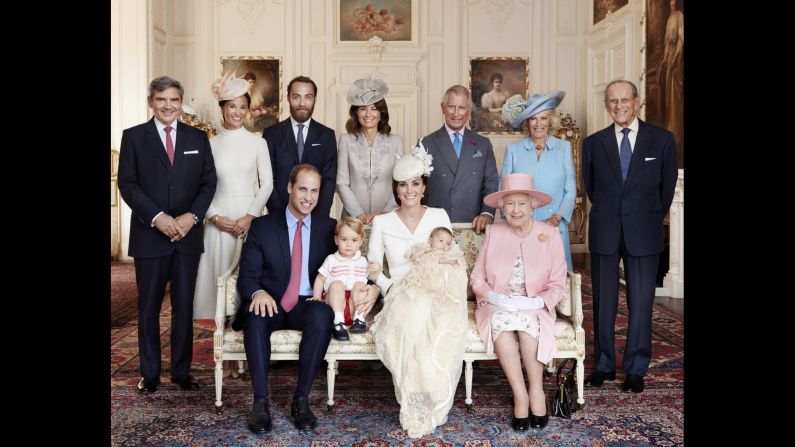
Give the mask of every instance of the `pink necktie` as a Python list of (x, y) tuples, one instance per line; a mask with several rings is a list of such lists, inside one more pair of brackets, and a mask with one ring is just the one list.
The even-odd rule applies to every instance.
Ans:
[(170, 162), (173, 166), (174, 160), (174, 147), (172, 139), (170, 134), (171, 130), (173, 130), (171, 126), (167, 126), (163, 129), (166, 131), (166, 144), (167, 154)]
[(291, 261), (291, 272), (288, 286), (281, 300), (282, 307), (288, 312), (294, 308), (298, 301), (300, 282), (301, 284), (302, 254), (302, 245), (301, 228), (304, 221), (298, 220), (292, 248)]

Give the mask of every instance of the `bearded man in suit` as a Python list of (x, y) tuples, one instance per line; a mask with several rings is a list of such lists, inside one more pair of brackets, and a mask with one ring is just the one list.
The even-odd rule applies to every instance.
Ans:
[(263, 137), (267, 142), (273, 171), (274, 189), (267, 202), (268, 213), (283, 212), (289, 203), (287, 187), (289, 175), (294, 166), (304, 163), (314, 165), (321, 173), (322, 181), (315, 213), (329, 216), (336, 188), (337, 158), (337, 147), (335, 131), (312, 119), (317, 93), (317, 86), (313, 80), (305, 76), (298, 76), (290, 81), (287, 88), (287, 98), (290, 108), (290, 117), (283, 121), (264, 130)]

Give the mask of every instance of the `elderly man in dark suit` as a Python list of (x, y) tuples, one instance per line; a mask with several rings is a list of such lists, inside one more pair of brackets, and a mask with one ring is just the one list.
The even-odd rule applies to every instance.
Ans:
[(179, 81), (165, 76), (152, 80), (149, 86), (148, 102), (155, 116), (146, 123), (124, 130), (121, 141), (118, 182), (121, 195), (132, 211), (130, 226), (129, 253), (134, 258), (138, 293), (138, 321), (141, 380), (138, 385), (139, 394), (155, 393), (159, 384), (161, 361), (159, 317), (166, 285), (169, 280), (172, 311), (171, 344), (171, 381), (184, 390), (195, 390), (200, 386), (189, 374), (192, 359), (193, 299), (200, 255), (203, 251), (203, 219), (215, 192), (217, 179), (210, 145), (206, 133), (177, 121), (181, 111), (184, 89)]
[(623, 365), (626, 377), (621, 389), (638, 393), (644, 390), (644, 379), (651, 357), (651, 337), (652, 309), (659, 255), (664, 250), (664, 233), (663, 220), (672, 202), (677, 176), (676, 147), (672, 133), (650, 125), (636, 118), (638, 90), (632, 82), (617, 80), (608, 84), (604, 94), (605, 108), (615, 123), (585, 139), (582, 156), (582, 176), (591, 206), (589, 224), (589, 242), (593, 282), (594, 370), (585, 384), (599, 388), (606, 380), (615, 380), (615, 322), (618, 300), (619, 276), (618, 266), (622, 258), (626, 281), (629, 318)]
[(244, 329), (244, 342), (254, 395), (254, 405), (247, 425), (253, 433), (269, 432), (272, 427), (267, 386), (269, 362), (271, 353), (270, 336), (273, 331), (284, 329), (301, 330), (302, 334), (299, 350), (299, 376), (291, 407), (291, 414), (299, 431), (315, 429), (316, 419), (309, 406), (308, 399), (313, 381), (321, 365), (330, 342), (334, 315), (331, 307), (321, 301), (312, 300), (312, 288), (319, 269), (326, 257), (335, 251), (334, 237), (336, 221), (325, 214), (314, 214), (322, 187), (320, 172), (311, 164), (295, 165), (288, 178), (288, 202), (285, 210), (275, 212), (254, 219), (246, 241), (243, 245), (237, 286), (241, 297), (241, 303), (233, 325), (234, 330)]
[(290, 117), (283, 121), (264, 130), (263, 137), (267, 142), (273, 171), (274, 189), (267, 203), (268, 213), (283, 212), (288, 202), (287, 186), (289, 174), (294, 166), (303, 163), (314, 165), (321, 172), (322, 180), (319, 199), (315, 213), (329, 216), (336, 188), (337, 156), (337, 148), (335, 131), (316, 121), (311, 119), (316, 101), (317, 89), (316, 83), (306, 76), (298, 76), (290, 81), (287, 88), (287, 99), (290, 106)]
[(465, 127), (473, 108), (470, 91), (461, 85), (454, 85), (446, 91), (441, 107), (446, 123), (438, 130), (421, 139), (423, 144), (434, 160), (434, 169), (429, 177), (427, 186), (428, 206), (444, 208), (453, 223), (471, 222), (477, 232), (483, 231), (487, 225), (493, 223), (495, 209), (483, 204), (483, 198), (498, 189), (498, 176), (493, 148), (490, 140), (473, 132)]

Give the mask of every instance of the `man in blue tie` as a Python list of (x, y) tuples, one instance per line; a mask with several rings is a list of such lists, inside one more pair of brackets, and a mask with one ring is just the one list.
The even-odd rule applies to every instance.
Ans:
[(616, 359), (615, 352), (615, 322), (618, 302), (619, 274), (618, 266), (622, 259), (625, 274), (629, 317), (626, 342), (623, 359), (623, 369), (626, 376), (622, 387), (623, 391), (642, 392), (651, 354), (652, 307), (654, 299), (659, 255), (664, 249), (664, 233), (663, 220), (672, 202), (677, 176), (676, 146), (671, 132), (650, 125), (636, 118), (638, 92), (634, 84), (624, 79), (609, 83), (604, 93), (605, 108), (615, 123), (585, 138), (582, 155), (582, 176), (591, 207), (589, 222), (589, 243), (593, 284), (594, 370), (585, 384), (599, 388), (607, 380), (615, 380)]
[(498, 177), (494, 152), (490, 140), (473, 132), (465, 127), (473, 107), (469, 90), (462, 85), (455, 85), (447, 89), (441, 107), (446, 123), (438, 130), (422, 138), (423, 145), (433, 157), (434, 169), (427, 181), (427, 205), (446, 209), (452, 223), (471, 223), (477, 232), (483, 231), (487, 225), (493, 222), (495, 210), (483, 204), (483, 198), (498, 189)]
[(288, 196), (287, 187), (289, 174), (294, 166), (304, 163), (312, 164), (320, 171), (322, 178), (319, 200), (314, 213), (329, 216), (336, 188), (337, 154), (337, 146), (335, 132), (312, 118), (317, 95), (317, 86), (313, 80), (305, 76), (299, 76), (289, 81), (287, 89), (287, 98), (290, 109), (290, 117), (279, 123), (265, 129), (262, 136), (267, 142), (273, 173), (274, 189), (267, 202), (268, 213), (283, 212), (288, 205)]

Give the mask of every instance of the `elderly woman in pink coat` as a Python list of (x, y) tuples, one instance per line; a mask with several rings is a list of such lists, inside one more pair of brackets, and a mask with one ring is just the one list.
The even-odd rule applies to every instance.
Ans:
[[(495, 352), (512, 389), (514, 404), (511, 426), (514, 430), (523, 431), (529, 428), (544, 428), (547, 424), (546, 400), (543, 389), (543, 366), (553, 358), (556, 351), (556, 306), (563, 296), (567, 271), (563, 249), (558, 229), (543, 221), (532, 220), (533, 209), (551, 203), (551, 197), (547, 194), (533, 189), (533, 178), (527, 174), (518, 173), (502, 176), (500, 190), (483, 198), (486, 205), (502, 210), (503, 220), (487, 227), (470, 280), (477, 299), (476, 321), (480, 335), (489, 353)], [(525, 387), (522, 364), (527, 372), (529, 388)]]

